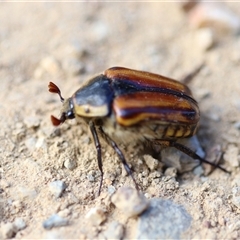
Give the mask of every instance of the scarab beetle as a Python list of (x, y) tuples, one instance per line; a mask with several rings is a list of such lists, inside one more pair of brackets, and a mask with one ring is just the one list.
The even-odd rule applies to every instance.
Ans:
[(87, 123), (91, 131), (97, 151), (97, 155), (98, 165), (101, 175), (99, 190), (99, 195), (102, 187), (103, 176), (101, 146), (98, 135), (99, 135), (114, 149), (125, 168), (127, 172), (132, 178), (137, 188), (137, 184), (122, 152), (116, 142), (124, 142), (125, 144), (132, 141), (147, 142), (165, 147), (174, 147), (193, 158), (217, 167), (226, 172), (224, 168), (207, 161), (188, 148), (176, 142), (180, 138), (185, 138), (193, 136), (196, 132), (200, 117), (199, 107), (190, 90), (187, 86), (175, 80), (159, 75), (147, 72), (134, 70), (121, 67), (113, 67), (91, 79), (82, 87), (75, 92), (72, 97), (65, 100), (61, 95), (60, 89), (52, 82), (48, 83), (50, 92), (59, 94), (60, 98), (63, 103), (60, 120), (53, 116), (51, 118), (53, 125), (57, 126), (69, 119), (73, 119), (82, 120)]

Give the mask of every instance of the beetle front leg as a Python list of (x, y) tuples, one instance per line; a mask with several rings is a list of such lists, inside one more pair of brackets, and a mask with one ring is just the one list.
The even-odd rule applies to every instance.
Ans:
[(126, 159), (125, 159), (124, 155), (116, 143), (105, 133), (101, 127), (100, 126), (99, 130), (102, 136), (109, 145), (111, 145), (111, 146), (117, 154), (123, 165), (128, 174), (129, 175), (130, 175), (134, 183), (137, 190), (139, 190), (138, 184), (137, 183), (133, 175), (132, 171), (127, 163)]
[(101, 191), (103, 181), (103, 177), (102, 160), (102, 156), (101, 145), (99, 141), (98, 135), (94, 124), (91, 120), (89, 123), (89, 127), (91, 131), (94, 141), (97, 152), (98, 167), (101, 173), (100, 183), (98, 192), (98, 196), (99, 196)]
[(164, 148), (169, 147), (173, 147), (184, 153), (194, 159), (198, 159), (201, 163), (202, 162), (206, 163), (227, 173), (231, 173), (225, 169), (217, 164), (210, 162), (205, 159), (201, 157), (189, 148), (181, 144), (174, 141), (158, 140), (154, 140), (153, 142), (154, 144), (162, 146)]

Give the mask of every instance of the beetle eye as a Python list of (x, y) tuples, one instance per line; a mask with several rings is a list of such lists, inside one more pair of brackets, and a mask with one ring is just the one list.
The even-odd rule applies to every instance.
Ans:
[(75, 118), (75, 116), (73, 112), (71, 111), (67, 112), (66, 115), (67, 119), (71, 119)]

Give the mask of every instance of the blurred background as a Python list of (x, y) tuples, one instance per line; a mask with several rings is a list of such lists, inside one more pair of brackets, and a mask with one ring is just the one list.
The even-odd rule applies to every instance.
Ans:
[[(223, 2), (206, 3), (200, 1), (172, 2), (102, 2), (56, 3), (52, 2), (32, 3), (10, 3), (2, 1), (0, 7), (0, 105), (1, 114), (0, 123), (0, 164), (1, 177), (0, 206), (1, 238), (47, 238), (63, 237), (96, 238), (104, 235), (98, 235), (114, 221), (121, 222), (122, 232), (114, 238), (136, 238), (137, 221), (127, 221), (121, 214), (115, 217), (116, 212), (107, 203), (107, 189), (101, 199), (92, 198), (98, 186), (99, 175), (96, 162), (95, 150), (88, 135), (86, 127), (80, 127), (74, 122), (61, 126), (61, 130), (54, 130), (50, 121), (50, 114), (58, 116), (61, 104), (57, 96), (49, 93), (47, 88), (49, 80), (55, 83), (61, 88), (63, 97), (70, 97), (85, 80), (113, 66), (120, 66), (157, 73), (179, 80), (203, 63), (203, 69), (189, 84), (194, 96), (199, 103), (202, 114), (198, 136), (206, 154), (216, 145), (225, 160), (225, 167), (234, 173), (230, 179), (220, 173), (212, 174), (208, 183), (214, 194), (204, 195), (202, 185), (204, 180), (198, 176), (191, 177), (188, 184), (179, 185), (179, 181), (174, 177), (168, 189), (159, 183), (154, 184), (154, 179), (149, 172), (144, 190), (151, 197), (165, 197), (185, 206), (194, 220), (186, 236), (192, 238), (223, 238), (230, 225), (235, 226), (240, 205), (237, 199), (240, 183), (239, 171), (240, 87), (239, 75), (240, 53), (240, 5), (236, 2)], [(101, 204), (105, 204), (110, 217), (105, 225), (82, 230), (82, 217), (89, 208)], [(104, 167), (106, 174), (105, 184), (113, 185), (117, 188), (126, 182), (131, 184), (131, 179), (118, 173), (115, 166), (121, 167), (116, 156), (111, 152), (105, 156)], [(58, 231), (43, 231), (42, 223), (50, 214), (61, 212), (73, 224)], [(48, 187), (49, 182), (60, 179), (68, 185), (65, 195), (59, 199), (51, 198)], [(239, 226), (227, 233), (229, 238), (239, 238)], [(222, 200), (218, 203), (223, 213), (215, 206), (206, 204), (213, 201), (217, 198)], [(128, 158), (137, 158), (135, 150), (126, 150)], [(25, 223), (24, 227), (14, 222), (17, 217)], [(228, 198), (231, 193), (234, 200), (229, 206)], [(183, 192), (194, 192), (188, 199)], [(142, 183), (143, 176), (138, 175), (137, 180)], [(74, 166), (65, 164), (67, 158)], [(89, 180), (92, 176), (97, 178), (93, 181)], [(223, 189), (230, 189), (225, 194)], [(199, 210), (199, 205), (205, 206)]]

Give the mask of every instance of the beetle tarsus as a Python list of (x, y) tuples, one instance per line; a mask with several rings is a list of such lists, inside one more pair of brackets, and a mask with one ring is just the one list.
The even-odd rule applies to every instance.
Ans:
[(102, 160), (102, 155), (101, 146), (95, 126), (93, 122), (91, 121), (90, 120), (89, 125), (94, 141), (97, 152), (98, 167), (101, 173), (100, 183), (99, 185), (98, 196), (100, 195), (103, 181), (103, 177)]

